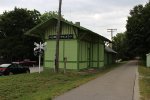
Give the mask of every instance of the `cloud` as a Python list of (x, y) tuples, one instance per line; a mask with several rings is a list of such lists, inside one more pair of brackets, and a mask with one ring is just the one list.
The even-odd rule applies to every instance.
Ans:
[[(62, 13), (64, 16), (66, 18), (71, 21), (75, 22), (77, 21), (81, 22), (81, 25), (102, 35), (108, 38), (110, 38), (110, 33), (107, 33), (107, 28), (117, 28), (118, 30), (115, 34), (118, 32), (124, 32), (125, 30), (126, 23), (127, 17), (129, 14), (130, 9), (132, 9), (135, 5), (140, 4), (144, 4), (149, 1), (145, 0), (63, 0), (62, 7)], [(0, 11), (1, 15), (5, 10), (13, 10), (15, 6), (17, 7), (31, 9), (29, 10), (35, 9), (43, 13), (46, 11), (57, 11), (58, 9), (58, 0), (0, 0)]]

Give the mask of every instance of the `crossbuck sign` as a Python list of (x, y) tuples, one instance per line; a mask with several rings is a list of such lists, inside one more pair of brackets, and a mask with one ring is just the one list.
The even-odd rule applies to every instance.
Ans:
[(41, 69), (40, 68), (40, 64), (41, 66), (40, 62), (41, 64), (41, 58), (42, 54), (45, 49), (45, 46), (48, 44), (46, 42), (42, 44), (41, 45), (41, 41), (40, 44), (36, 43), (35, 41), (34, 44), (36, 47), (34, 48), (34, 52), (37, 53), (38, 53), (39, 57), (39, 74)]

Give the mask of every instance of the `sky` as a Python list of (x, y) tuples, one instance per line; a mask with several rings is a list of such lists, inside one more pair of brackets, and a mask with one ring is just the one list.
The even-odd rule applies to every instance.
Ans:
[[(64, 15), (64, 18), (70, 21), (75, 22), (80, 22), (80, 25), (93, 31), (101, 35), (107, 37), (105, 38), (111, 39), (111, 35), (108, 31), (107, 33), (107, 29), (117, 29), (117, 31), (115, 31), (113, 35), (115, 36), (117, 32), (118, 33), (125, 32), (126, 30), (125, 26), (126, 26), (127, 17), (129, 16), (129, 13), (132, 8), (136, 5), (141, 4), (145, 5), (148, 1), (149, 0), (62, 0), (62, 15)], [(37, 10), (42, 14), (47, 11), (56, 11), (58, 10), (58, 6), (59, 0), (0, 0), (0, 14), (1, 14), (5, 11), (9, 11), (14, 9), (14, 7), (25, 8), (26, 8), (30, 10), (36, 9)]]

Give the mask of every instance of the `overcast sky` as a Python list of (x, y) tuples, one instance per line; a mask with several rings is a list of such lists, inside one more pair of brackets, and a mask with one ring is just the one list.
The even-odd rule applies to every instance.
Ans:
[[(123, 32), (127, 29), (125, 29), (127, 17), (128, 16), (130, 11), (135, 5), (142, 4), (144, 5), (149, 0), (63, 0), (62, 9), (62, 13), (67, 20), (75, 22), (80, 22), (82, 26), (102, 35), (110, 39), (110, 33), (107, 32), (107, 29), (112, 28), (118, 29), (117, 30), (117, 32), (114, 32), (114, 36), (116, 33)], [(43, 13), (46, 11), (57, 11), (58, 9), (58, 1), (60, 0), (0, 0), (0, 14), (2, 14), (5, 10), (8, 11), (13, 10), (15, 6), (17, 7), (30, 9), (31, 10), (35, 9)]]

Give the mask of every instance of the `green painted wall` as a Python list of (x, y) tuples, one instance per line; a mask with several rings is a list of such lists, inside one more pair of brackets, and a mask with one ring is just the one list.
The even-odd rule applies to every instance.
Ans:
[(78, 44), (79, 46), (79, 69), (87, 68), (89, 65), (89, 49), (87, 49), (91, 46), (90, 45), (88, 42), (82, 41), (77, 42), (80, 44)]
[(105, 52), (105, 65), (109, 65), (115, 63), (115, 59), (114, 61), (115, 58), (115, 55), (111, 53)]
[(108, 55), (105, 51), (105, 62), (104, 60), (106, 66), (107, 64), (108, 66)]
[[(75, 33), (75, 29), (71, 26), (64, 23), (61, 24), (63, 24), (62, 27), (62, 32), (63, 36), (65, 34), (73, 34), (74, 38), (75, 39), (61, 39), (59, 43), (60, 43), (59, 54), (59, 62), (60, 68), (64, 68), (64, 57), (68, 58), (67, 59), (66, 68), (69, 69), (77, 69), (77, 42)], [(50, 40), (48, 39), (49, 35), (56, 35), (56, 25), (55, 23), (47, 29), (45, 35), (45, 39), (47, 43), (47, 44), (44, 56), (44, 66), (47, 67), (54, 68), (55, 64), (55, 60), (54, 62), (55, 56), (56, 44), (56, 40)]]
[[(73, 34), (74, 38), (75, 40), (76, 38), (76, 37), (75, 33), (77, 29), (74, 27), (64, 23), (62, 23), (62, 35), (69, 34)], [(49, 26), (45, 33), (45, 40), (48, 40), (49, 35), (56, 35), (56, 23), (54, 23), (50, 26)]]
[(99, 47), (99, 67), (104, 67), (104, 44), (101, 44), (100, 42)]
[(98, 44), (96, 43), (97, 44), (92, 44), (92, 55), (91, 60), (92, 58), (91, 66), (94, 67), (98, 67), (98, 55), (99, 53), (98, 48)]
[[(64, 68), (64, 57), (68, 58), (67, 59), (67, 61), (66, 68), (69, 69), (77, 69), (77, 41), (75, 40), (61, 40), (60, 43), (59, 55), (59, 59), (60, 63), (59, 61), (60, 68)], [(55, 59), (55, 55), (56, 41), (54, 41), (50, 40), (52, 41), (47, 41), (47, 45), (46, 49), (47, 48), (45, 52), (44, 60), (45, 60), (44, 66), (47, 67), (54, 68), (55, 64), (54, 59)]]
[(104, 65), (104, 44), (98, 43), (91, 43), (84, 41), (80, 41), (79, 44), (79, 65), (80, 69), (86, 68), (89, 67), (103, 67)]
[[(99, 40), (99, 42), (88, 42), (81, 39), (77, 39), (77, 34), (76, 32), (81, 35), (85, 34), (85, 32), (81, 31), (76, 31), (78, 30), (74, 27), (64, 23), (62, 23), (62, 34), (73, 34), (74, 39), (61, 39), (60, 41), (59, 62), (60, 68), (64, 68), (64, 57), (68, 58), (67, 59), (66, 69), (82, 69), (90, 67), (103, 67), (104, 65), (104, 44), (102, 40)], [(56, 35), (56, 23), (53, 23), (52, 25), (48, 27), (48, 28), (45, 32), (45, 40), (47, 43), (47, 45), (44, 57), (44, 66), (47, 67), (54, 68), (55, 64), (55, 60), (54, 62), (55, 56), (56, 40), (50, 40), (48, 39), (49, 35)], [(83, 34), (80, 33), (84, 32), (83, 33)]]

